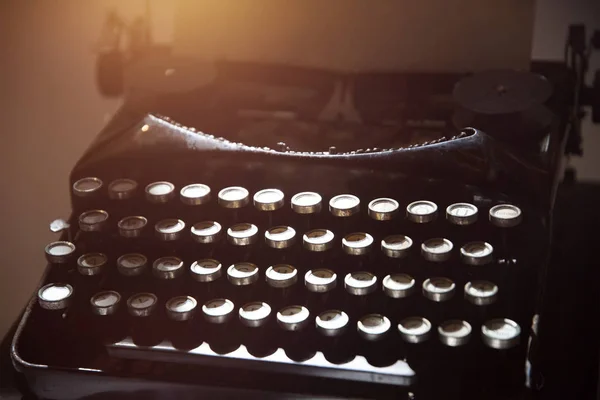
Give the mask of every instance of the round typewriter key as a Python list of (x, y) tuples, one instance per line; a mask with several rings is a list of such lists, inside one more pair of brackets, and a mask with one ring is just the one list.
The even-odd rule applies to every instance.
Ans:
[(441, 277), (435, 277), (433, 278), (428, 278), (423, 282), (422, 287), (423, 295), (430, 300), (437, 302), (441, 302), (449, 300), (454, 296), (455, 290), (455, 283), (451, 280), (447, 278)]
[(121, 300), (121, 296), (118, 292), (109, 290), (97, 293), (90, 298), (90, 303), (92, 308), (92, 312), (96, 315), (104, 316), (111, 315), (115, 314), (119, 306)]
[(216, 260), (212, 259), (204, 259), (195, 261), (190, 265), (190, 270), (194, 279), (199, 282), (211, 282), (216, 280), (221, 277), (222, 273), (222, 267), (220, 262)]
[(383, 286), (383, 290), (388, 297), (395, 298), (402, 298), (407, 297), (413, 293), (416, 286), (415, 279), (410, 276), (406, 274), (400, 273), (388, 275), (382, 281)]
[(86, 197), (94, 195), (99, 192), (104, 183), (99, 178), (93, 177), (87, 177), (79, 180), (74, 183), (72, 187), (74, 195), (81, 197)]
[(153, 312), (155, 308), (158, 301), (157, 296), (151, 293), (138, 293), (129, 297), (127, 304), (129, 314), (133, 316), (140, 317), (146, 317), (150, 316)]
[(227, 299), (214, 299), (207, 302), (202, 306), (202, 309), (205, 320), (211, 323), (221, 324), (231, 319), (233, 315), (234, 307), (234, 303)]
[(299, 214), (311, 214), (320, 212), (322, 208), (322, 197), (318, 193), (312, 192), (302, 192), (294, 195), (291, 199), (291, 206), (292, 210)]
[(149, 202), (156, 204), (162, 204), (167, 202), (175, 196), (175, 187), (172, 183), (164, 181), (154, 182), (146, 186), (145, 190), (146, 198)]
[(411, 221), (417, 223), (427, 223), (432, 221), (437, 218), (438, 209), (436, 204), (430, 201), (422, 200), (420, 201), (416, 201), (409, 204), (406, 209), (407, 218)]
[(263, 302), (252, 302), (246, 304), (239, 309), (239, 318), (243, 325), (253, 328), (263, 326), (268, 320), (270, 316), (271, 312), (271, 307), (267, 303)]
[(315, 229), (310, 231), (303, 235), (303, 244), (306, 249), (310, 251), (317, 252), (321, 252), (329, 249), (333, 247), (334, 234), (330, 231), (325, 229)]
[(257, 226), (249, 223), (240, 223), (234, 225), (227, 230), (228, 241), (232, 244), (240, 246), (245, 246), (250, 245), (255, 243), (258, 237), (258, 230)]
[(496, 301), (498, 293), (498, 286), (491, 282), (487, 281), (472, 281), (465, 284), (464, 291), (465, 298), (471, 303), (480, 306), (492, 304)]
[(268, 246), (272, 248), (281, 249), (287, 248), (291, 246), (295, 243), (296, 234), (295, 230), (291, 227), (287, 226), (278, 226), (268, 229), (265, 233), (265, 240)]
[(103, 270), (106, 264), (108, 259), (106, 255), (102, 253), (88, 253), (79, 257), (77, 261), (77, 266), (78, 272), (82, 275), (87, 275), (91, 276), (100, 274)]
[(182, 220), (176, 219), (166, 219), (158, 222), (155, 226), (155, 231), (158, 238), (164, 241), (173, 241), (179, 239), (181, 236), (181, 234), (185, 228), (185, 224)]
[(147, 219), (142, 216), (130, 216), (122, 219), (118, 222), (118, 227), (120, 235), (127, 238), (133, 238), (141, 236), (143, 230), (147, 224)]
[(65, 241), (58, 241), (48, 244), (45, 248), (45, 252), (47, 261), (51, 263), (67, 263), (77, 248), (75, 246), (73, 243)]
[(450, 240), (442, 238), (427, 239), (421, 246), (421, 251), (422, 255), (426, 260), (434, 262), (440, 262), (447, 261), (451, 256), (451, 252), (453, 248), (453, 244)]
[(381, 248), (383, 253), (387, 256), (393, 258), (401, 258), (406, 256), (410, 250), (413, 244), (412, 238), (404, 235), (392, 235), (385, 238), (381, 241)]
[(174, 279), (178, 277), (183, 274), (184, 270), (184, 264), (182, 260), (176, 257), (170, 256), (165, 257), (161, 257), (154, 261), (153, 266), (153, 275), (158, 278), (167, 280)]
[(137, 182), (133, 180), (129, 179), (116, 179), (109, 184), (108, 189), (109, 198), (116, 200), (124, 200), (132, 198), (134, 196), (138, 186)]
[(317, 331), (323, 335), (328, 337), (341, 335), (347, 328), (349, 323), (349, 319), (348, 315), (344, 312), (339, 310), (329, 310), (322, 313), (317, 316), (315, 322)]
[(369, 294), (373, 292), (377, 289), (377, 277), (369, 272), (359, 271), (361, 272), (353, 272), (346, 275), (344, 281), (344, 286), (347, 292), (353, 295), (365, 295)]
[(505, 228), (512, 227), (516, 226), (520, 224), (522, 220), (522, 214), (520, 208), (513, 205), (505, 204), (500, 204), (502, 205), (497, 205), (491, 208), (489, 212), (489, 218), (490, 222), (496, 226)]
[(267, 283), (272, 287), (277, 288), (285, 288), (289, 287), (293, 285), (297, 282), (297, 270), (293, 266), (286, 264), (280, 264), (271, 266), (267, 269), (265, 274)]
[(190, 320), (193, 316), (197, 306), (197, 301), (193, 297), (189, 296), (178, 296), (172, 298), (168, 300), (165, 306), (167, 315), (171, 320), (178, 321), (185, 321)]
[(261, 211), (272, 211), (276, 210), (280, 208), (284, 205), (284, 194), (281, 190), (275, 189), (264, 189), (259, 191), (254, 195), (253, 199), (253, 203), (256, 208)]
[(319, 293), (325, 293), (330, 291), (334, 289), (337, 285), (337, 275), (332, 271), (328, 269), (315, 269), (308, 271), (305, 275), (305, 285), (308, 290), (312, 292)]
[(511, 348), (517, 346), (520, 341), (521, 328), (517, 323), (509, 319), (502, 318), (498, 318), (486, 322), (481, 328), (482, 340), (488, 346), (492, 348), (502, 350)]
[(130, 253), (120, 256), (117, 260), (117, 268), (120, 274), (127, 276), (137, 276), (143, 273), (147, 266), (147, 259), (144, 255), (137, 253)]
[(68, 307), (73, 293), (73, 288), (70, 284), (54, 283), (46, 285), (39, 289), (37, 296), (39, 305), (46, 310), (62, 310)]
[(79, 216), (79, 226), (82, 231), (89, 232), (100, 231), (106, 226), (106, 222), (109, 216), (107, 212), (103, 210), (91, 210), (83, 213)]
[(310, 322), (310, 313), (308, 309), (302, 306), (298, 305), (294, 305), (285, 307), (277, 313), (277, 322), (280, 327), (285, 330), (290, 331), (298, 331), (304, 329)]
[(373, 237), (367, 233), (360, 232), (356, 233), (352, 233), (346, 236), (342, 240), (342, 245), (343, 249), (347, 254), (352, 255), (362, 255), (366, 254), (370, 252), (373, 241)]
[(463, 246), (460, 250), (462, 259), (465, 264), (477, 266), (484, 265), (490, 263), (493, 259), (493, 247), (489, 243), (483, 242), (470, 242)]
[(475, 205), (467, 203), (456, 203), (447, 207), (446, 212), (446, 219), (451, 223), (457, 225), (468, 225), (472, 224), (476, 222), (478, 218), (478, 209)]
[(242, 187), (228, 187), (220, 191), (218, 195), (218, 202), (222, 207), (235, 209), (245, 207), (249, 202), (249, 194), (248, 190)]
[(259, 275), (259, 268), (254, 264), (246, 262), (241, 262), (232, 265), (228, 268), (227, 273), (228, 280), (234, 285), (239, 286), (243, 286), (250, 285), (258, 281)]
[(196, 224), (192, 226), (191, 230), (192, 238), (197, 242), (205, 244), (209, 243), (213, 243), (219, 240), (222, 233), (222, 229), (220, 224), (214, 221), (205, 221)]
[(211, 191), (209, 186), (202, 184), (191, 184), (184, 187), (180, 190), (180, 199), (183, 204), (190, 205), (201, 205), (206, 203), (210, 201), (211, 197)]
[(337, 217), (348, 217), (357, 214), (360, 210), (360, 199), (356, 196), (348, 194), (341, 194), (343, 195), (338, 195), (332, 198), (329, 203), (329, 209), (332, 214)]
[(446, 345), (452, 347), (457, 347), (468, 343), (470, 338), (472, 329), (470, 324), (468, 322), (461, 320), (450, 320), (442, 323), (438, 328), (438, 334), (441, 342)]
[(399, 203), (395, 200), (388, 198), (380, 198), (374, 200), (369, 203), (368, 208), (368, 212), (369, 216), (375, 220), (384, 221), (393, 219), (398, 213), (399, 207)]
[(409, 343), (413, 343), (414, 344), (423, 342), (427, 340), (431, 335), (431, 329), (432, 327), (430, 321), (425, 318), (421, 317), (410, 317), (401, 321), (398, 325), (398, 330), (403, 340)]
[(365, 316), (364, 316), (358, 320), (357, 325), (359, 336), (366, 340), (373, 341), (377, 341), (382, 339), (389, 331), (391, 327), (390, 320), (386, 317), (382, 315), (378, 314), (370, 314)]

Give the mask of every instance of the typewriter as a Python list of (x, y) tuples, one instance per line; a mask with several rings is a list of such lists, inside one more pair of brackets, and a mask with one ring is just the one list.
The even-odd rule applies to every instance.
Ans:
[(565, 129), (570, 107), (563, 94), (571, 90), (570, 70), (561, 64), (533, 62), (531, 72), (495, 71), (473, 74), (347, 73), (281, 65), (226, 61), (217, 63), (215, 81), (194, 91), (131, 97), (77, 163), (70, 176), (72, 213), (68, 220), (56, 220), (50, 227), (62, 235), (44, 248), (49, 265), (19, 324), (11, 352), (15, 367), (24, 375), (31, 392), (42, 398), (118, 398), (132, 396), (238, 398), (314, 398), (485, 399), (516, 398), (535, 389), (538, 328), (549, 260), (553, 207), (559, 175), (559, 164), (569, 137)]

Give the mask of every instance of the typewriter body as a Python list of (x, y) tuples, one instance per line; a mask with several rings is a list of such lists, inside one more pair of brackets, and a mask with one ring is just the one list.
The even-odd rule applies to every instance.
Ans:
[[(565, 145), (572, 77), (562, 64), (532, 63), (530, 72), (498, 72), (480, 75), (429, 73), (343, 73), (315, 68), (223, 60), (215, 65), (215, 80), (197, 89), (175, 93), (130, 93), (121, 109), (75, 166), (70, 177), (72, 213), (68, 221), (56, 221), (53, 227), (62, 237), (45, 248), (48, 267), (18, 326), (11, 352), (15, 367), (23, 374), (32, 393), (42, 398), (116, 398), (132, 396), (237, 398), (330, 397), (430, 399), (450, 398), (473, 399), (519, 398), (537, 388), (538, 328), (549, 260), (553, 207)], [(501, 115), (469, 109), (470, 90), (484, 82), (501, 95), (512, 78), (532, 87), (533, 97)]]

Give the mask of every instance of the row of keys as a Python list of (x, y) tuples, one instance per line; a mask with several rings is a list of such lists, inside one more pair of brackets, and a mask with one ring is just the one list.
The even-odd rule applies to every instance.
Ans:
[[(481, 328), (482, 338), (485, 344), (495, 349), (506, 349), (516, 346), (519, 342), (521, 330), (518, 324), (510, 319), (499, 318), (486, 321)], [(68, 308), (74, 289), (68, 284), (47, 284), (38, 291), (38, 301), (41, 307), (48, 310), (59, 310)], [(471, 339), (472, 326), (465, 320), (449, 320), (439, 324), (438, 333), (440, 341), (445, 345), (453, 347), (464, 345)], [(369, 314), (358, 319), (356, 327), (359, 336), (368, 341), (379, 341), (389, 334), (392, 326), (388, 318), (380, 314)], [(340, 336), (349, 328), (350, 319), (347, 314), (340, 310), (329, 310), (321, 313), (314, 320), (315, 329), (325, 336)], [(400, 335), (407, 343), (422, 343), (431, 337), (432, 324), (425, 317), (410, 317), (401, 321), (396, 327)], [(276, 314), (277, 324), (283, 329), (289, 331), (303, 331), (311, 322), (309, 309), (300, 305), (285, 306)], [(256, 301), (242, 305), (238, 311), (239, 320), (245, 326), (253, 328), (264, 326), (271, 317), (272, 311), (268, 303)], [(167, 316), (174, 321), (187, 321), (192, 319), (198, 307), (197, 301), (192, 296), (176, 296), (166, 301), (165, 308)], [(234, 314), (235, 308), (233, 301), (221, 298), (208, 301), (201, 307), (204, 318), (207, 322), (218, 324), (231, 320)], [(136, 317), (147, 317), (154, 313), (158, 302), (157, 296), (152, 293), (136, 293), (127, 299), (127, 310), (130, 315)], [(121, 295), (115, 291), (103, 291), (92, 296), (90, 302), (93, 313), (103, 316), (117, 313), (121, 300)]]
[[(495, 225), (501, 227), (512, 227), (518, 225), (522, 219), (521, 209), (513, 205), (503, 204), (492, 207), (489, 211), (489, 220)], [(361, 200), (356, 196), (351, 194), (341, 194), (329, 199), (329, 210), (335, 217), (349, 217), (359, 213)], [(478, 220), (478, 207), (469, 203), (457, 203), (446, 207), (446, 219), (455, 225), (470, 225)], [(409, 220), (416, 223), (427, 223), (437, 219), (438, 207), (433, 201), (421, 200), (410, 203), (406, 208), (406, 215)], [(373, 219), (383, 221), (394, 219), (399, 214), (400, 206), (396, 200), (389, 198), (378, 198), (368, 203), (368, 215)], [(283, 207), (285, 196), (282, 190), (271, 188), (257, 191), (253, 197), (253, 204), (259, 211), (274, 211)], [(247, 206), (250, 202), (250, 194), (248, 190), (239, 186), (223, 188), (218, 194), (218, 204), (225, 208), (235, 209)], [(292, 209), (298, 214), (311, 214), (320, 212), (322, 208), (322, 196), (314, 192), (302, 192), (294, 195), (290, 203)], [(211, 200), (211, 190), (209, 186), (197, 183), (185, 186), (180, 191), (180, 200), (187, 205), (203, 205)], [(157, 204), (166, 203), (175, 197), (175, 184), (164, 181), (150, 183), (145, 189), (145, 196), (149, 202)], [(108, 185), (109, 198), (120, 200), (132, 198), (139, 185), (132, 179), (117, 179)], [(80, 197), (90, 196), (99, 192), (104, 183), (94, 176), (77, 180), (73, 185), (73, 193)]]
[[(382, 289), (389, 297), (396, 298), (409, 297), (416, 289), (416, 281), (409, 274), (396, 273), (385, 276), (382, 281)], [(498, 286), (488, 281), (473, 281), (466, 284), (464, 288), (465, 299), (477, 305), (487, 305), (495, 302), (498, 294)], [(456, 284), (450, 279), (443, 277), (433, 277), (425, 280), (422, 285), (423, 296), (433, 301), (440, 302), (450, 300), (455, 294)], [(365, 271), (349, 272), (344, 278), (344, 286), (347, 292), (354, 295), (366, 295), (374, 292), (378, 287), (376, 275)], [(333, 290), (337, 285), (337, 274), (329, 269), (321, 268), (308, 271), (304, 278), (304, 284), (309, 291), (323, 293)], [(286, 288), (296, 284), (298, 280), (298, 270), (290, 264), (278, 264), (268, 267), (265, 273), (265, 280), (271, 287)], [(259, 269), (255, 264), (248, 262), (239, 262), (228, 267), (226, 273), (229, 282), (237, 286), (251, 285), (259, 280)], [(214, 282), (223, 276), (223, 268), (219, 261), (212, 259), (204, 259), (193, 262), (189, 268), (191, 276), (198, 282)], [(185, 271), (184, 262), (177, 257), (169, 256), (156, 259), (152, 266), (152, 274), (159, 279), (174, 279), (183, 275)], [(144, 254), (132, 253), (118, 257), (117, 266), (119, 273), (125, 276), (140, 276), (147, 268), (148, 262)], [(90, 276), (101, 274), (107, 265), (108, 257), (101, 253), (89, 253), (80, 256), (77, 262), (77, 268), (80, 274)]]
[[(467, 243), (460, 248), (461, 258), (466, 265), (481, 266), (493, 262), (494, 247), (485, 241), (473, 241)], [(421, 254), (425, 260), (433, 262), (442, 262), (447, 261), (451, 258), (454, 245), (450, 240), (443, 238), (433, 238), (424, 241), (421, 245)], [(342, 240), (342, 249), (346, 254), (354, 256), (366, 255), (371, 252), (374, 240), (370, 234), (363, 232), (356, 232), (345, 236)], [(333, 248), (335, 236), (332, 232), (326, 229), (314, 229), (303, 235), (303, 248), (312, 252), (322, 252)], [(407, 256), (414, 243), (410, 237), (403, 235), (389, 235), (382, 240), (380, 245), (381, 251), (389, 258), (401, 258)], [(296, 241), (296, 233), (294, 229), (288, 226), (278, 226), (265, 231), (264, 237), (266, 245), (274, 249), (286, 249), (294, 245)], [(236, 246), (249, 246), (257, 243), (259, 230), (255, 225), (243, 223), (235, 225), (227, 230), (227, 238), (229, 243)], [(54, 263), (63, 263), (68, 262), (71, 256), (75, 253), (76, 247), (73, 243), (66, 241), (57, 241), (47, 245), (45, 249), (47, 261)], [(219, 224), (215, 222), (205, 222), (193, 226), (191, 230), (194, 240), (204, 244), (218, 242), (221, 229)], [(179, 239), (185, 224), (178, 220), (178, 226), (172, 225), (169, 219), (164, 226), (162, 221), (156, 224), (156, 232), (165, 242)], [(124, 237), (133, 237), (132, 231), (128, 228), (124, 230)], [(136, 236), (142, 235), (138, 232)]]

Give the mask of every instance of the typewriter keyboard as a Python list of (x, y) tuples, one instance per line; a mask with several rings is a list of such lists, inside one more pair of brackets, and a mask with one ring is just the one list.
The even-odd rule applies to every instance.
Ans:
[(51, 243), (44, 249), (51, 268), (44, 286), (37, 292), (39, 313), (56, 327), (48, 334), (58, 342), (72, 336), (62, 334), (71, 328), (86, 332), (78, 340), (109, 346), (110, 351), (142, 349), (148, 358), (162, 359), (169, 350), (183, 362), (194, 363), (193, 356), (211, 355), (213, 360), (264, 360), (294, 367), (308, 366), (367, 372), (362, 379), (373, 380), (378, 371), (388, 377), (398, 374), (403, 379), (381, 378), (381, 382), (410, 385), (414, 376), (433, 376), (443, 370), (480, 379), (484, 371), (494, 371), (488, 379), (506, 382), (523, 382), (524, 361), (516, 368), (504, 368), (506, 359), (525, 359), (529, 321), (515, 294), (527, 290), (516, 253), (526, 219), (518, 206), (504, 203), (478, 202), (471, 198), (458, 203), (444, 204), (438, 199), (360, 198), (352, 194), (327, 195), (313, 192), (286, 193), (273, 187), (252, 192), (241, 185), (216, 189), (197, 182), (178, 187), (166, 180), (141, 184), (131, 179), (117, 179), (105, 185), (101, 179), (92, 177), (79, 180), (73, 186), (74, 215), (71, 228), (65, 224), (64, 240)]

